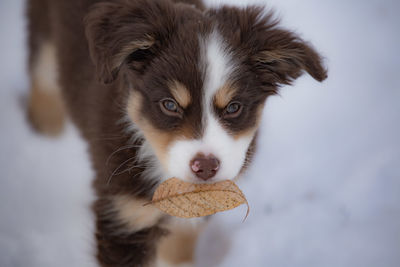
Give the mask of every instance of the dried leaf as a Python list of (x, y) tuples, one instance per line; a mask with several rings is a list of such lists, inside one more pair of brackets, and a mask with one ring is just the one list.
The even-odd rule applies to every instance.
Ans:
[(240, 189), (232, 181), (228, 180), (223, 181), (212, 184), (196, 184), (185, 182), (176, 178), (171, 178), (159, 185), (154, 194), (152, 200), (149, 204), (155, 205), (156, 207), (170, 215), (178, 217), (187, 218), (200, 217), (215, 214), (215, 213), (232, 209), (242, 204), (246, 204), (248, 209), (247, 208), (246, 219), (249, 212), (249, 207), (246, 198)]

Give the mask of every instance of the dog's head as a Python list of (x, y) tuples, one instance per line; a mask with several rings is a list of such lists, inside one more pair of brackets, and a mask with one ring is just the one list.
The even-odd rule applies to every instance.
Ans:
[(275, 21), (259, 7), (248, 7), (243, 9), (227, 7), (202, 11), (193, 6), (158, 0), (138, 0), (98, 4), (90, 12), (86, 20), (86, 31), (91, 55), (96, 67), (99, 79), (105, 83), (110, 83), (119, 78), (121, 86), (130, 87), (125, 104), (127, 116), (138, 134), (144, 141), (139, 157), (145, 160), (156, 159), (161, 167), (164, 178), (175, 177), (192, 181), (214, 181), (236, 178), (247, 162), (260, 120), (266, 98), (276, 93), (281, 85), (289, 84), (305, 71), (320, 82), (326, 78), (326, 71), (321, 64), (321, 58), (309, 45), (292, 33), (278, 27)]

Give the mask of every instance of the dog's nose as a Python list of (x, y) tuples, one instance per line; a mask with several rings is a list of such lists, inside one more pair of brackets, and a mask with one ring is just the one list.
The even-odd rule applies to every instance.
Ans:
[(211, 154), (207, 156), (202, 155), (204, 154), (199, 154), (195, 156), (195, 158), (190, 162), (192, 172), (199, 178), (206, 181), (207, 180), (215, 176), (219, 168), (219, 161), (215, 156)]

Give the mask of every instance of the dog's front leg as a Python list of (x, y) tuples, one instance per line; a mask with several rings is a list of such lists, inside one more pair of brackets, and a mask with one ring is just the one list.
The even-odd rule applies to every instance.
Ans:
[(153, 207), (149, 206), (142, 206), (146, 201), (125, 195), (120, 195), (98, 199), (95, 203), (94, 208), (96, 216), (96, 226), (97, 258), (101, 266), (119, 266), (117, 267), (131, 266), (153, 266), (156, 255), (156, 245), (159, 238), (167, 232), (158, 226), (162, 216), (160, 212)]

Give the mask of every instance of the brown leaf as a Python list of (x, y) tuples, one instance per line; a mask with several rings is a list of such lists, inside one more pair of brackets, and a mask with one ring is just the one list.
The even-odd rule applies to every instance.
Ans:
[(212, 184), (196, 184), (185, 182), (176, 178), (171, 178), (159, 185), (154, 194), (152, 200), (153, 201), (147, 204), (154, 204), (156, 207), (170, 215), (178, 217), (187, 218), (200, 217), (215, 214), (215, 213), (232, 209), (242, 204), (246, 204), (248, 209), (247, 208), (246, 219), (249, 212), (249, 207), (246, 198), (240, 189), (232, 181), (228, 180), (223, 181)]

